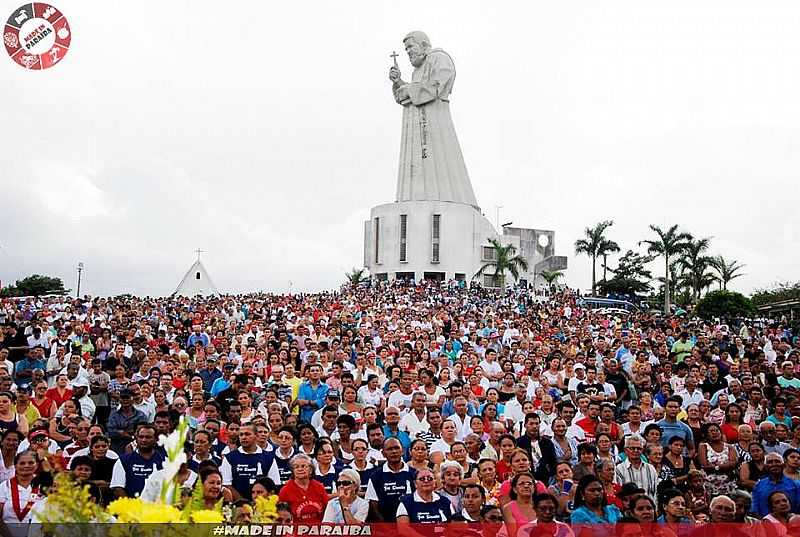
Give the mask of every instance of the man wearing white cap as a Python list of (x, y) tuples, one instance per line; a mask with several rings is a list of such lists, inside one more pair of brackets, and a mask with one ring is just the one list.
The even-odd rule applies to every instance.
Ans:
[(96, 405), (88, 395), (89, 382), (85, 377), (79, 376), (73, 380), (71, 385), (73, 392), (73, 397), (79, 400), (82, 416), (91, 421), (93, 419), (96, 409)]
[(573, 403), (577, 403), (578, 385), (586, 380), (586, 369), (584, 365), (580, 363), (576, 363), (573, 368), (574, 370), (574, 376), (569, 379), (568, 386), (568, 391), (572, 399)]

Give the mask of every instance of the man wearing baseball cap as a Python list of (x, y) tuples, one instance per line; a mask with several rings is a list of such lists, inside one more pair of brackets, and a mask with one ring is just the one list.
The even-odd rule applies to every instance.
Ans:
[(90, 420), (93, 419), (96, 409), (95, 403), (92, 400), (88, 395), (89, 385), (89, 380), (82, 376), (77, 376), (72, 382), (73, 397), (78, 400), (81, 408), (81, 412), (83, 416)]

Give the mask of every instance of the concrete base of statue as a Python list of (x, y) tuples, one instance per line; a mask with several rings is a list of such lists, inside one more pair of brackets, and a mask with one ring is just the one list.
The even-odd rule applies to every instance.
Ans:
[(457, 279), (469, 281), (481, 265), (482, 247), (488, 244), (489, 238), (498, 238), (498, 233), (489, 221), (475, 208), (467, 204), (439, 201), (405, 201), (378, 205), (371, 210), (370, 220), (365, 223), (365, 264), (369, 269), (372, 276), (380, 280), (402, 278), (420, 281), (424, 279), (445, 280)]

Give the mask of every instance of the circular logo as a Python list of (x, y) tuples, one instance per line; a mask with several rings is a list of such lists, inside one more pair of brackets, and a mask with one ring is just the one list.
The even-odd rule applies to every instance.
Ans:
[(550, 239), (548, 235), (542, 234), (538, 236), (538, 243), (541, 248), (546, 248), (548, 247), (550, 243)]
[(5, 25), (3, 32), (3, 41), (7, 52), (14, 61), (26, 69), (37, 70), (49, 68), (60, 62), (66, 54), (71, 40), (71, 31), (66, 19), (60, 11), (51, 5), (43, 3), (30, 3), (22, 6), (12, 12)]

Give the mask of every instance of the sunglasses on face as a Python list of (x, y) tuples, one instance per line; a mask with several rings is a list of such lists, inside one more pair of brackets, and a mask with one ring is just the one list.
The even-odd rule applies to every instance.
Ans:
[(421, 476), (423, 477), (418, 477), (418, 481), (425, 483), (429, 483), (434, 481), (434, 477), (432, 476)]
[(345, 480), (341, 480), (343, 481), (337, 481), (336, 483), (337, 487), (339, 487), (340, 488), (349, 486), (353, 484), (353, 481)]

